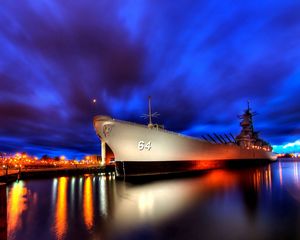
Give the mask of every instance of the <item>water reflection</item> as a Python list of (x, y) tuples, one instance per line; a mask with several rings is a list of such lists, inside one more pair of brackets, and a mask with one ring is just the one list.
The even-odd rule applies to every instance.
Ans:
[(57, 178), (54, 178), (52, 184), (52, 202), (51, 200), (52, 205), (52, 209), (54, 209), (56, 204), (57, 190), (57, 186), (58, 182)]
[(65, 177), (60, 177), (58, 180), (58, 188), (55, 211), (55, 216), (54, 227), (57, 238), (58, 240), (63, 239), (66, 233), (68, 224), (67, 223), (67, 209), (68, 205), (67, 201), (67, 197), (68, 179)]
[(92, 183), (91, 176), (87, 177), (86, 177), (84, 181), (84, 185), (83, 204), (83, 211), (84, 221), (87, 229), (90, 231), (93, 225), (93, 215), (94, 211), (93, 206), (93, 188)]
[(144, 218), (151, 217), (152, 213), (153, 215), (154, 201), (154, 197), (152, 192), (141, 193), (138, 199), (138, 210), (141, 217)]
[(280, 184), (283, 187), (300, 187), (299, 174), (299, 169), (300, 165), (298, 161), (284, 161), (282, 160), (278, 162), (278, 168)]
[[(63, 177), (45, 180), (32, 180), (16, 183), (8, 187), (8, 239), (42, 239), (46, 240), (59, 239), (95, 239), (115, 237), (138, 238), (140, 233), (146, 234), (145, 238), (154, 239), (158, 236), (162, 239), (166, 239), (176, 231), (176, 238), (196, 239), (200, 236), (204, 239), (219, 239), (225, 236), (241, 240), (246, 234), (248, 238), (271, 239), (271, 233), (283, 239), (289, 239), (291, 232), (297, 236), (299, 230), (293, 227), (300, 225), (300, 203), (299, 162), (280, 162), (257, 168), (238, 170), (216, 170), (204, 172), (197, 176), (191, 177), (151, 181), (142, 183), (132, 182), (116, 181), (113, 175), (108, 176), (88, 175), (77, 177)], [(282, 219), (282, 215), (291, 220), (288, 225)]]
[(23, 227), (23, 224), (21, 216), (27, 209), (27, 198), (28, 190), (25, 185), (23, 181), (18, 181), (20, 182), (15, 182), (10, 189), (8, 194), (7, 209), (8, 229), (8, 239), (14, 239), (16, 232)]
[(236, 174), (221, 170), (218, 170), (203, 174), (201, 177), (196, 178), (178, 179), (174, 179), (160, 182), (160, 181), (139, 185), (124, 185), (118, 188), (118, 193), (119, 197), (115, 209), (114, 224), (116, 229), (120, 229), (122, 231), (143, 223), (158, 223), (178, 214), (185, 209), (193, 205), (195, 202), (198, 203), (215, 193), (230, 188), (236, 184), (238, 179)]
[(6, 189), (6, 185), (1, 183), (0, 184), (0, 239), (2, 240), (6, 240), (7, 238), (7, 202)]
[(281, 169), (279, 172), (279, 176), (281, 184), (281, 188), (287, 190), (287, 191), (293, 198), (299, 202), (300, 202), (300, 190), (299, 171), (299, 167), (300, 165), (298, 161), (283, 161), (279, 162), (279, 169)]
[(99, 205), (100, 215), (105, 216), (107, 216), (108, 213), (107, 212), (108, 207), (107, 206), (107, 190), (106, 186), (107, 182), (105, 177), (102, 177), (98, 178), (100, 183), (99, 200), (100, 198)]
[[(254, 170), (252, 169), (247, 171), (252, 177), (253, 186), (257, 192), (258, 191), (261, 190), (262, 187), (265, 187), (268, 192), (272, 192), (272, 168), (270, 163), (267, 167), (263, 168), (259, 168)], [(252, 185), (250, 184), (251, 185), (247, 184), (252, 187)]]
[(283, 183), (282, 168), (282, 164), (280, 160), (278, 165), (279, 175), (280, 185), (282, 188)]
[(79, 197), (78, 195), (79, 204), (82, 205), (82, 195), (83, 197), (82, 192), (83, 186), (82, 188), (83, 184), (83, 177), (79, 177), (79, 182), (78, 191)]
[(294, 164), (294, 180), (297, 185), (299, 181), (298, 170), (298, 165), (296, 161)]

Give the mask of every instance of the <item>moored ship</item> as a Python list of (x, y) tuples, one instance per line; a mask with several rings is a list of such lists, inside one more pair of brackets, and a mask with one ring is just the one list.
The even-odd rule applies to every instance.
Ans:
[(214, 137), (210, 135), (202, 136), (203, 139), (186, 136), (178, 133), (166, 130), (160, 125), (152, 123), (152, 118), (156, 113), (152, 114), (151, 109), (151, 100), (149, 97), (149, 124), (145, 125), (114, 119), (108, 116), (96, 116), (94, 119), (94, 127), (101, 140), (102, 150), (102, 162), (110, 158), (114, 160), (116, 165), (116, 173), (117, 177), (161, 174), (203, 170), (214, 168), (218, 168), (234, 164), (244, 164), (261, 163), (275, 160), (272, 153), (272, 147), (258, 136), (258, 132), (254, 131), (252, 117), (256, 114), (251, 111), (248, 102), (248, 107), (243, 114), (239, 116), (241, 120), (240, 124), (242, 128), (241, 132), (235, 139), (232, 134), (223, 136), (215, 134)]

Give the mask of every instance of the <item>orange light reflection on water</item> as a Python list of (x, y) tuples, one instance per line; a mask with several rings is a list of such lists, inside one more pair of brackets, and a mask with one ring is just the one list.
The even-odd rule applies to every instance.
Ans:
[(67, 197), (68, 179), (65, 177), (60, 177), (58, 180), (58, 191), (56, 204), (55, 213), (55, 226), (54, 226), (57, 239), (63, 239), (66, 233), (67, 229)]
[(259, 170), (256, 170), (253, 174), (253, 182), (254, 188), (258, 191), (260, 188), (262, 183), (261, 174)]
[(272, 170), (271, 165), (267, 165), (269, 166), (264, 170), (257, 169), (254, 173), (253, 171), (253, 184), (256, 190), (260, 190), (262, 186), (265, 186), (268, 191), (271, 192), (272, 192)]
[(83, 215), (85, 224), (88, 230), (90, 230), (93, 226), (93, 197), (92, 186), (92, 182), (91, 177), (86, 177), (84, 182), (84, 186), (83, 203)]
[(22, 225), (21, 214), (27, 209), (27, 205), (26, 203), (28, 190), (25, 186), (23, 181), (19, 181), (19, 182), (14, 183), (8, 194), (7, 208), (8, 232), (8, 239), (14, 239), (13, 235)]

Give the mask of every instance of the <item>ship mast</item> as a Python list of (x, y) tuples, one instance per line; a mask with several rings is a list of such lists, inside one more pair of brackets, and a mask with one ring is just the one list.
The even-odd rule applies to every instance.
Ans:
[(148, 110), (149, 122), (148, 126), (152, 126), (152, 116), (151, 101), (151, 96), (149, 96), (148, 99)]
[[(153, 124), (152, 120), (154, 119), (152, 118), (155, 118), (159, 116), (160, 115), (156, 112), (152, 113), (151, 98), (151, 96), (149, 96), (148, 99), (148, 114), (144, 114), (140, 117), (146, 118), (144, 119), (149, 119), (148, 127), (151, 128), (155, 127), (153, 126), (159, 126), (157, 125), (158, 124)], [(158, 127), (163, 128), (163, 126), (162, 126), (160, 126)]]
[(250, 100), (247, 101), (248, 105), (248, 111), (250, 111)]

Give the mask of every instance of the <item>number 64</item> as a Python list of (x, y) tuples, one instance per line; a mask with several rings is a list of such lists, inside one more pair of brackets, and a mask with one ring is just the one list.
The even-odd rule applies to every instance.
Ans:
[(146, 143), (143, 141), (139, 141), (138, 144), (138, 149), (141, 151), (145, 149), (146, 150), (150, 151), (150, 150), (152, 146), (151, 145), (151, 141), (150, 141), (147, 143)]

